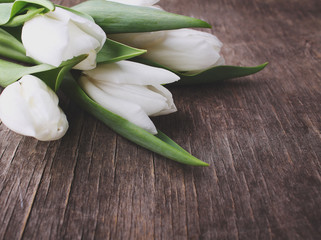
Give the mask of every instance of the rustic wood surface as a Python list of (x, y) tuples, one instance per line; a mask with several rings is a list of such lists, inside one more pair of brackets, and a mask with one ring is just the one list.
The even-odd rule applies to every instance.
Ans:
[[(62, 100), (63, 108), (69, 118), (70, 130), (62, 140), (54, 142), (39, 142), (34, 139), (20, 136), (10, 131), (1, 123), (0, 132), (0, 239), (211, 239), (321, 239), (321, 134), (320, 106), (321, 97), (321, 0), (265, 0), (216, 0), (162, 0), (160, 5), (170, 11), (205, 19), (215, 27), (211, 30), (224, 42), (223, 53), (228, 64), (241, 65), (257, 65), (269, 60), (269, 66), (263, 71), (255, 75), (218, 84), (194, 87), (171, 87), (179, 112), (155, 119), (157, 126), (194, 155), (211, 164), (208, 168), (188, 167), (166, 159), (133, 144), (115, 133), (66, 99)], [(66, 1), (54, 1), (69, 6), (82, 1)]]

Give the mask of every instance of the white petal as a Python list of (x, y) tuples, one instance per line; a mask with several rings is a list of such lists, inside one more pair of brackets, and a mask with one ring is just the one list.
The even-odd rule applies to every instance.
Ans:
[(88, 71), (84, 71), (84, 74), (98, 81), (106, 81), (121, 84), (130, 83), (128, 84), (147, 85), (153, 85), (171, 83), (179, 80), (179, 77), (175, 74), (171, 72), (164, 69), (160, 68), (153, 67), (142, 64), (129, 61), (121, 61), (116, 63), (108, 64), (104, 64), (100, 65), (95, 69)]
[(22, 29), (22, 41), (25, 48), (27, 56), (29, 56), (41, 62), (49, 64), (55, 66), (59, 66), (63, 60), (63, 54), (68, 46), (69, 39), (68, 38), (68, 29), (67, 25), (54, 19), (44, 16), (40, 15), (30, 20), (25, 23)]
[(151, 90), (146, 86), (134, 85), (122, 84), (106, 83), (100, 84), (96, 81), (94, 81), (94, 84), (101, 89), (106, 93), (119, 99), (122, 99), (129, 102), (139, 105), (148, 116), (152, 115), (157, 113), (161, 111), (165, 108), (167, 108), (167, 98)]
[(166, 108), (165, 106), (162, 110), (151, 115), (149, 116), (155, 116), (166, 115), (177, 111), (177, 109), (174, 103), (174, 101), (172, 95), (170, 91), (164, 87), (160, 85), (152, 85), (154, 86), (149, 86), (148, 88), (156, 93), (163, 96), (165, 99), (166, 97)]
[(5, 89), (3, 91), (0, 97), (0, 117), (2, 122), (9, 128), (13, 131), (17, 132), (17, 133), (29, 136), (35, 136), (35, 130), (33, 126), (33, 118), (30, 113), (28, 108), (28, 104), (22, 96), (22, 89), (19, 83), (17, 82), (10, 85)]
[(89, 70), (95, 68), (96, 64), (96, 50), (94, 50), (100, 48), (100, 44), (98, 40), (84, 32), (75, 25), (75, 24), (71, 22), (68, 24), (69, 32), (69, 46), (66, 50), (63, 55), (63, 59), (64, 61), (83, 54), (89, 54), (89, 56), (77, 66), (77, 69), (84, 70)]
[(136, 125), (140, 127), (153, 134), (158, 133), (154, 125), (147, 115), (140, 106), (134, 103), (126, 101), (110, 95), (106, 93), (99, 88), (94, 85), (87, 77), (83, 76), (79, 79), (79, 83), (86, 93), (95, 101), (103, 107), (108, 110), (126, 119)]
[(84, 32), (93, 37), (100, 43), (100, 47), (94, 50), (98, 51), (100, 50), (106, 40), (106, 35), (105, 33), (96, 23), (85, 18), (77, 15), (67, 10), (57, 7), (56, 7), (54, 12), (50, 12), (46, 14), (46, 16), (60, 20), (60, 21), (65, 23), (72, 22), (80, 29)]
[(96, 67), (96, 54), (103, 46), (106, 40), (106, 34), (98, 25), (91, 21), (85, 18), (79, 16), (71, 12), (61, 8), (57, 7), (55, 11), (50, 13), (50, 14), (64, 22), (68, 25), (69, 41), (66, 50), (63, 55), (63, 59), (64, 61), (83, 54), (90, 54), (87, 58), (76, 66), (73, 68), (81, 70), (88, 70), (92, 69)]
[(88, 54), (88, 57), (78, 64), (73, 67), (73, 69), (84, 70), (90, 70), (96, 68), (96, 57), (97, 55), (95, 50), (90, 50)]

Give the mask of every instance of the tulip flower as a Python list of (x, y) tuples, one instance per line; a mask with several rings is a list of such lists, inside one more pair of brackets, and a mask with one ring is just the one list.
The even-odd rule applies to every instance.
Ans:
[(62, 62), (84, 54), (88, 54), (88, 57), (73, 68), (84, 70), (88, 70), (96, 67), (96, 54), (102, 47), (106, 39), (106, 35), (102, 29), (95, 23), (87, 19), (62, 8), (56, 7), (53, 12), (49, 12), (43, 15), (39, 15), (26, 22), (25, 23), (22, 29), (22, 42), (26, 50), (26, 55), (40, 62), (52, 65), (58, 67)]
[(208, 33), (190, 29), (179, 29), (175, 30), (171, 30), (155, 32), (138, 33), (116, 34), (110, 35), (110, 38), (134, 47), (146, 49), (147, 53), (141, 56), (176, 71), (185, 72), (198, 72), (220, 65), (224, 64), (224, 60), (222, 56), (220, 56), (220, 51), (222, 44), (216, 36)]
[(151, 6), (158, 2), (160, 0), (107, 0), (110, 1), (120, 3), (128, 5), (143, 6)]
[(56, 140), (64, 136), (68, 128), (68, 122), (64, 113), (58, 106), (58, 97), (43, 81), (38, 78), (31, 75), (26, 75), (16, 82), (6, 87), (0, 96), (0, 119), (8, 128), (20, 134), (33, 137), (42, 141), (47, 141)]
[(148, 116), (157, 116), (171, 113), (177, 110), (173, 101), (172, 94), (164, 87), (160, 84), (166, 84), (179, 80), (179, 77), (173, 73), (164, 69), (152, 67), (146, 65), (128, 61), (121, 61), (115, 63), (99, 65), (95, 70), (84, 71), (82, 76), (79, 80), (79, 84), (88, 95), (90, 97), (104, 108), (122, 117), (153, 134), (157, 134), (157, 131), (153, 123)]

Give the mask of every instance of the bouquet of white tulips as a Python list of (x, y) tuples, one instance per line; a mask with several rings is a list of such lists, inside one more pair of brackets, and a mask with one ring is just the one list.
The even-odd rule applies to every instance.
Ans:
[(61, 91), (116, 132), (141, 146), (175, 161), (196, 166), (209, 165), (191, 155), (155, 127), (150, 117), (168, 114), (177, 111), (172, 95), (165, 85), (170, 84), (192, 84), (209, 83), (256, 73), (264, 68), (266, 64), (253, 67), (226, 66), (220, 51), (222, 44), (214, 35), (190, 29), (194, 27), (211, 27), (208, 23), (198, 19), (174, 14), (165, 11), (155, 4), (159, 0), (92, 0), (84, 2), (71, 8), (55, 5), (48, 0), (0, 0), (0, 85), (4, 88), (0, 97), (0, 120), (10, 129), (20, 134), (33, 137), (43, 141), (56, 140), (64, 136), (68, 128), (67, 117), (60, 108), (56, 92)]

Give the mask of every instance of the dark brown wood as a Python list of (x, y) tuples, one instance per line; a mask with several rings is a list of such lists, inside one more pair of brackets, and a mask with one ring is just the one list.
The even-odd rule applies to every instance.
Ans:
[[(167, 10), (207, 20), (214, 26), (212, 30), (224, 43), (223, 53), (228, 64), (241, 65), (254, 65), (269, 61), (269, 66), (259, 74), (218, 84), (194, 87), (171, 87), (179, 112), (155, 119), (157, 126), (190, 152), (210, 164), (208, 168), (187, 167), (166, 159), (135, 145), (114, 133), (107, 127), (66, 100), (62, 104), (70, 123), (70, 130), (62, 140), (48, 143), (17, 135), (0, 124), (0, 239), (239, 239), (321, 239), (321, 163), (320, 107), (321, 99), (321, 0), (262, 1), (258, 0), (226, 1), (198, 0), (162, 0), (160, 4)], [(80, 1), (54, 1), (59, 4), (70, 6)]]

